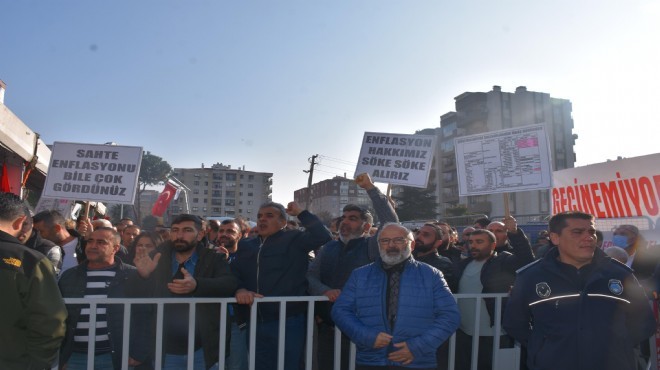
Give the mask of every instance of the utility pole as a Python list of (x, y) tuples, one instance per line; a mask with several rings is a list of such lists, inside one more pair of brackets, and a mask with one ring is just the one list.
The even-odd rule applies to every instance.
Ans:
[(308, 179), (308, 184), (307, 188), (308, 190), (306, 202), (305, 207), (305, 209), (309, 209), (309, 208), (311, 204), (312, 196), (311, 191), (312, 193), (312, 182), (314, 167), (317, 164), (316, 159), (318, 158), (318, 154), (316, 154), (309, 158), (308, 160), (310, 163), (310, 169), (308, 170), (304, 170), (302, 171), (309, 174)]

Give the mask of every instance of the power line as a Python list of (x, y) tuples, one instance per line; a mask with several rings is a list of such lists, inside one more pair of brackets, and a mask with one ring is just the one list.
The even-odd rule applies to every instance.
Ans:
[(318, 156), (322, 159), (324, 159), (350, 165), (355, 166), (358, 164), (355, 162), (350, 161), (342, 159), (332, 157), (321, 154)]
[(321, 166), (335, 169), (343, 171), (350, 171), (354, 170), (354, 168), (352, 169), (348, 168), (350, 169), (335, 167), (331, 166), (320, 163), (317, 163), (318, 166)]

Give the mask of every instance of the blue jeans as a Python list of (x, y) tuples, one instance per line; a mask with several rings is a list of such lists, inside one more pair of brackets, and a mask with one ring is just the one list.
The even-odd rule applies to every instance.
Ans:
[(247, 350), (248, 342), (248, 333), (247, 326), (240, 330), (236, 323), (232, 322), (231, 327), (230, 354), (226, 361), (226, 370), (248, 370), (248, 354)]
[[(187, 369), (187, 361), (188, 357), (187, 355), (183, 355), (165, 354), (165, 358), (163, 364), (163, 370), (182, 370)], [(204, 370), (206, 369), (203, 350), (201, 348), (194, 352), (193, 370)], [(218, 365), (214, 364), (210, 369), (214, 370), (218, 370)]]
[[(256, 353), (255, 366), (256, 370), (272, 370), (277, 369), (278, 357), (279, 320), (264, 322), (258, 322), (256, 332)], [(286, 332), (285, 341), (285, 351), (284, 370), (297, 370), (300, 368), (305, 342), (306, 315), (300, 314), (291, 317), (287, 317), (285, 327)]]
[[(67, 362), (67, 370), (87, 370), (87, 353), (73, 352)], [(114, 369), (111, 353), (107, 353), (103, 354), (97, 355), (94, 358), (94, 370), (110, 370)]]

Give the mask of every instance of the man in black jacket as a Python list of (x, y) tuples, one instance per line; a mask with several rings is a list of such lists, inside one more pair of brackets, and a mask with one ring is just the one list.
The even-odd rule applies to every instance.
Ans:
[[(331, 236), (318, 217), (301, 208), (297, 203), (291, 201), (286, 209), (280, 204), (271, 202), (261, 206), (257, 216), (258, 237), (242, 240), (239, 244), (236, 259), (231, 263), (232, 270), (240, 281), (240, 287), (236, 293), (237, 301), (245, 311), (254, 302), (254, 298), (269, 296), (306, 296), (308, 284), (306, 276), (309, 258), (307, 254), (330, 240)], [(279, 303), (261, 303), (258, 307), (256, 362), (256, 370), (277, 369), (277, 363)], [(286, 314), (285, 370), (298, 370), (304, 346), (306, 303), (288, 303)], [(299, 218), (305, 230), (285, 230), (287, 214)]]
[[(201, 242), (204, 236), (201, 219), (195, 215), (181, 214), (172, 221), (170, 241), (163, 244), (152, 259), (145, 250), (137, 251), (135, 264), (141, 277), (150, 285), (153, 297), (231, 297), (236, 290), (237, 281), (230, 271), (225, 255), (209, 249)], [(220, 304), (198, 304), (196, 312), (196, 326), (194, 344), (194, 370), (212, 368), (219, 360), (220, 322)], [(163, 340), (165, 357), (164, 368), (185, 368), (187, 363), (188, 343), (188, 305), (170, 304), (165, 307)]]
[(61, 247), (50, 241), (41, 237), (38, 231), (33, 229), (33, 222), (32, 217), (26, 208), (26, 219), (20, 233), (17, 238), (28, 247), (41, 253), (48, 258), (54, 268), (55, 274), (59, 276), (62, 265), (63, 252)]
[[(457, 264), (458, 293), (508, 293), (514, 281), (516, 270), (534, 261), (529, 241), (512, 216), (504, 218), (505, 231), (512, 247), (512, 251), (495, 252), (497, 237), (491, 232), (487, 230), (475, 230), (469, 236), (470, 256)], [(495, 300), (491, 298), (481, 300), (481, 313), (480, 317), (475, 317), (475, 302), (471, 299), (462, 299), (458, 302), (461, 315), (461, 326), (457, 333), (457, 369), (470, 368), (472, 336), (478, 326), (479, 332), (479, 346), (478, 369), (491, 369), (495, 316)], [(508, 336), (501, 336), (501, 344), (507, 345)]]
[[(120, 241), (119, 234), (112, 228), (102, 227), (94, 230), (87, 241), (86, 250), (87, 259), (77, 266), (64, 271), (59, 281), (59, 288), (64, 298), (123, 298), (139, 295), (140, 280), (134, 267), (123, 263), (115, 255), (119, 249)], [(122, 305), (98, 305), (96, 309), (95, 336), (90, 338), (91, 319), (89, 306), (73, 305), (67, 305), (68, 314), (66, 335), (60, 351), (60, 366), (72, 370), (88, 368), (87, 359), (90, 344), (94, 343), (94, 368), (109, 368), (120, 369), (122, 354), (124, 309)], [(134, 308), (131, 320), (131, 330), (128, 366), (138, 366), (148, 359), (149, 351), (147, 343), (146, 317), (144, 311)]]

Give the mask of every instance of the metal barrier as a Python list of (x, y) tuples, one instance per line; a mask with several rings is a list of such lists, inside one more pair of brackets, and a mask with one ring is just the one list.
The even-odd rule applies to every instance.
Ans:
[[(134, 305), (156, 305), (156, 344), (154, 360), (155, 369), (161, 369), (163, 358), (162, 345), (164, 308), (165, 304), (189, 304), (188, 360), (187, 369), (193, 369), (196, 312), (195, 307), (200, 304), (221, 304), (220, 319), (219, 369), (225, 369), (226, 339), (228, 304), (236, 302), (235, 298), (129, 298), (124, 299), (116, 298), (65, 298), (65, 304), (90, 305), (90, 317), (89, 338), (94, 338), (96, 331), (96, 309), (98, 305), (124, 304), (124, 312), (122, 352), (122, 370), (128, 370), (129, 343), (131, 311)], [(257, 298), (251, 308), (251, 322), (256, 322), (258, 303), (280, 303), (278, 360), (277, 369), (284, 369), (284, 343), (286, 308), (286, 302), (308, 302), (305, 363), (306, 370), (312, 370), (314, 330), (314, 303), (318, 301), (328, 301), (326, 296), (307, 296), (303, 297), (273, 297)], [(495, 319), (493, 347), (493, 370), (519, 370), (520, 350), (518, 344), (512, 349), (500, 349), (500, 345), (502, 301), (509, 295), (501, 292), (501, 294), (456, 294), (454, 299), (475, 299), (475, 322), (479, 322), (478, 318), (481, 313), (481, 298), (495, 298)], [(251, 350), (256, 346), (256, 325), (249, 325), (248, 370), (255, 370), (255, 351)], [(448, 370), (466, 370), (455, 368), (456, 358), (456, 333), (449, 340), (449, 349)], [(476, 370), (479, 345), (479, 328), (476, 324), (476, 332), (472, 339), (471, 370)], [(336, 327), (335, 332), (334, 370), (340, 370), (340, 357), (341, 332)], [(95, 341), (90, 341), (87, 355), (88, 369), (93, 370)], [(350, 350), (350, 370), (354, 370), (356, 350), (355, 344), (351, 343)]]

